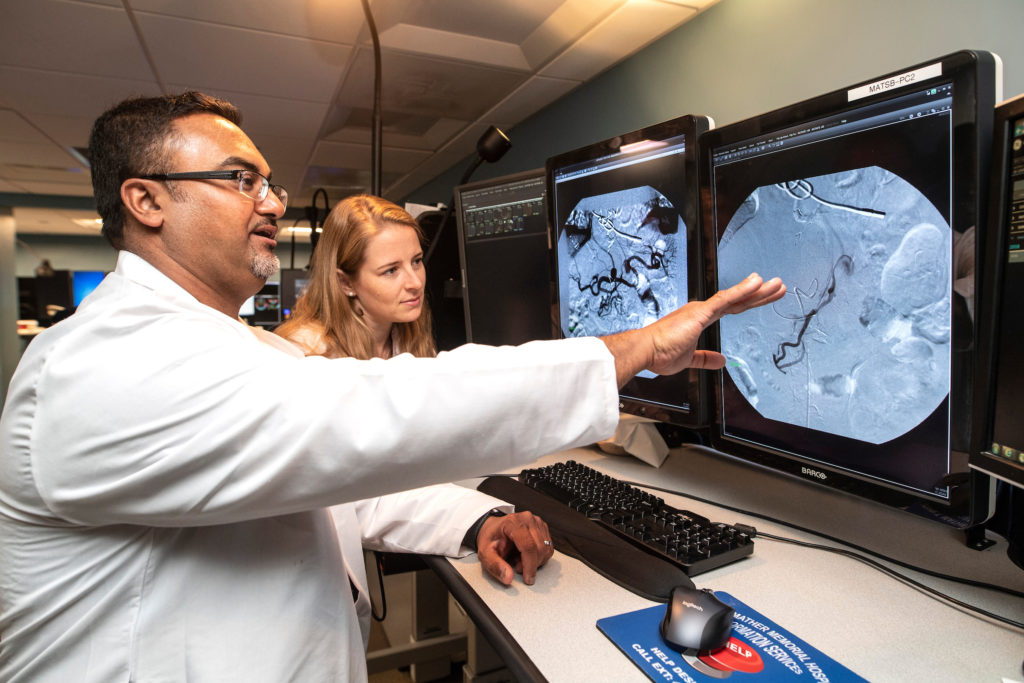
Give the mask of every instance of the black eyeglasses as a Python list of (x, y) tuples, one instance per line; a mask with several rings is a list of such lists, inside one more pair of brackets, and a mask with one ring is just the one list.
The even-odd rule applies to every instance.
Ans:
[(282, 185), (271, 184), (267, 178), (261, 174), (254, 171), (237, 169), (233, 170), (171, 173), (138, 176), (143, 179), (158, 180), (212, 180), (221, 179), (238, 181), (238, 191), (244, 195), (258, 202), (266, 198), (268, 191), (272, 191), (284, 207), (287, 208), (288, 192)]

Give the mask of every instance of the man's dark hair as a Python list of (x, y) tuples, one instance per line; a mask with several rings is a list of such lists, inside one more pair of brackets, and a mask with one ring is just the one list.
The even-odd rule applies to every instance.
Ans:
[(101, 115), (93, 125), (88, 147), (94, 196), (98, 212), (103, 222), (101, 233), (116, 248), (121, 248), (123, 242), (125, 213), (120, 194), (120, 187), (126, 179), (146, 175), (174, 171), (165, 167), (169, 162), (165, 144), (174, 133), (173, 125), (176, 120), (193, 114), (212, 113), (240, 126), (241, 115), (238, 109), (228, 102), (197, 92), (189, 91), (181, 94), (150, 98), (142, 97), (128, 99), (116, 105)]

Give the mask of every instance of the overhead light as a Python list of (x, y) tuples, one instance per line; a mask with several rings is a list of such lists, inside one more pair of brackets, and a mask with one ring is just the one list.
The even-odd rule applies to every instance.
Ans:
[[(293, 233), (300, 234), (312, 234), (312, 228), (304, 226), (293, 226), (285, 229)], [(316, 232), (321, 233), (323, 232), (322, 228), (317, 227)]]
[(103, 222), (101, 218), (96, 218), (92, 219), (73, 219), (73, 222), (77, 225), (84, 228), (98, 230), (102, 228), (102, 224)]

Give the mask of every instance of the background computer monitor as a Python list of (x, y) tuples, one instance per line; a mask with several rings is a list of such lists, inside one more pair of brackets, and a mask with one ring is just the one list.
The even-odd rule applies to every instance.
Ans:
[(975, 428), (980, 432), (980, 448), (970, 454), (970, 466), (1015, 486), (1024, 488), (1024, 354), (1020, 343), (1024, 336), (1024, 316), (1021, 312), (1021, 300), (1024, 295), (1024, 94), (997, 107), (994, 119), (991, 191), (989, 210), (988, 250), (985, 262), (991, 266), (982, 286), (978, 317), (982, 322), (979, 346), (982, 350), (979, 372), (993, 378), (990, 385), (978, 384)]
[(287, 319), (291, 314), (298, 299), (302, 294), (309, 283), (311, 275), (308, 269), (281, 269), (279, 273), (281, 313), (281, 320)]
[(252, 325), (256, 325), (269, 328), (276, 327), (282, 320), (282, 309), (279, 283), (273, 282), (267, 282), (258, 293), (245, 302), (239, 315)]
[[(603, 335), (642, 327), (703, 294), (703, 269), (699, 238), (699, 204), (696, 159), (697, 137), (712, 125), (706, 116), (684, 116), (548, 158), (546, 165), (550, 225), (553, 232), (554, 270), (560, 335), (566, 337)], [(690, 370), (671, 376), (657, 376), (644, 370), (620, 390), (620, 410), (687, 427), (701, 427), (706, 421), (705, 379), (702, 371)]]
[(541, 169), (461, 185), (455, 188), (455, 209), (462, 276), (462, 297), (467, 342), (495, 345), (516, 345), (534, 340), (553, 338), (550, 255), (545, 196), (545, 171)]
[(72, 271), (73, 306), (77, 307), (85, 297), (95, 289), (105, 277), (105, 271)]
[(967, 474), (977, 327), (975, 292), (980, 278), (979, 225), (984, 225), (986, 169), (991, 143), (991, 117), (997, 89), (998, 57), (984, 52), (959, 52), (709, 132), (700, 141), (710, 295), (754, 272), (783, 278), (789, 291), (777, 303), (720, 320), (710, 340), (727, 356), (727, 368), (718, 374), (712, 444), (719, 451), (957, 525), (968, 525), (984, 512), (969, 509), (979, 483)]

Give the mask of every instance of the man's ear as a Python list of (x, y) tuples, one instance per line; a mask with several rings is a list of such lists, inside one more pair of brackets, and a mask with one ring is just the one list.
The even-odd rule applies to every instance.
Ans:
[(121, 199), (128, 212), (142, 225), (152, 228), (159, 228), (163, 225), (162, 202), (166, 194), (161, 192), (162, 187), (155, 181), (136, 178), (130, 178), (123, 183), (120, 189)]

